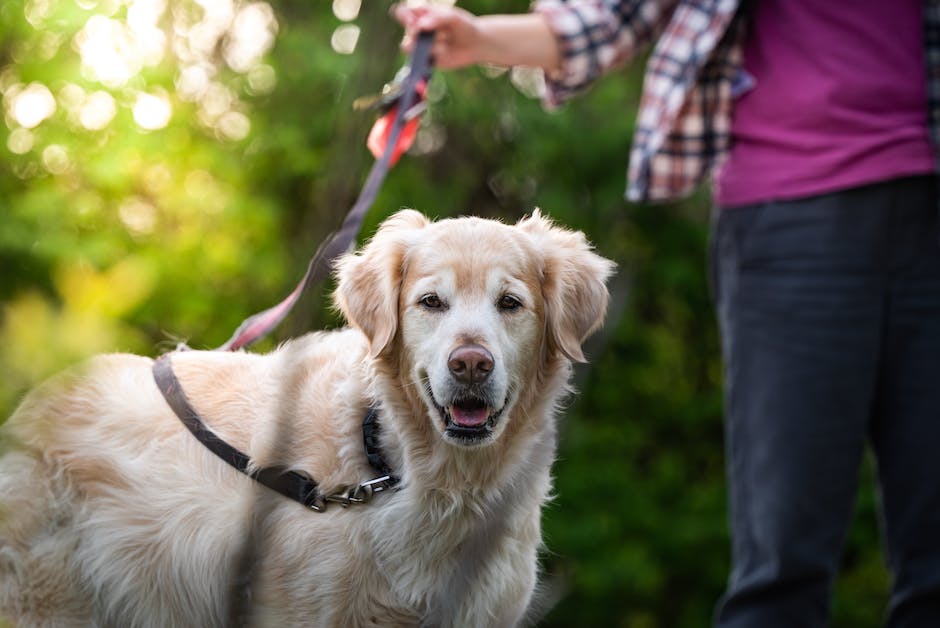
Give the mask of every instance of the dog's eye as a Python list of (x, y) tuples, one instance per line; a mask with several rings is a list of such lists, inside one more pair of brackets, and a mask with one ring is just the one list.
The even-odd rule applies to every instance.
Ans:
[(438, 295), (431, 293), (426, 295), (425, 295), (419, 300), (419, 304), (426, 308), (435, 310), (444, 308), (444, 304)]
[(497, 303), (498, 309), (505, 311), (511, 311), (520, 308), (522, 305), (521, 301), (516, 297), (510, 294), (506, 294), (501, 297)]

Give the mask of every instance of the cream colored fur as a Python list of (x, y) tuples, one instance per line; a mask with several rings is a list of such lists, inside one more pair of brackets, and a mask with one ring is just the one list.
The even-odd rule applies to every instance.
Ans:
[[(306, 335), (266, 355), (196, 351), (173, 354), (174, 368), (188, 397), (212, 429), (262, 466), (280, 464), (308, 472), (326, 492), (376, 477), (364, 457), (360, 424), (370, 402), (381, 406), (381, 442), (385, 457), (402, 479), (401, 490), (378, 495), (368, 505), (316, 513), (257, 484), (216, 458), (183, 427), (155, 387), (148, 357), (104, 355), (47, 382), (29, 394), (4, 427), (6, 452), (0, 462), (0, 614), (23, 626), (227, 626), (237, 602), (252, 626), (514, 626), (524, 620), (536, 583), (541, 507), (548, 497), (556, 434), (554, 412), (567, 387), (571, 360), (583, 360), (581, 343), (603, 321), (611, 263), (592, 252), (583, 235), (556, 227), (538, 213), (512, 226), (473, 217), (433, 222), (408, 209), (388, 219), (361, 253), (346, 256), (338, 265), (336, 303), (352, 327)], [(446, 364), (452, 349), (469, 343), (486, 348), (493, 356), (492, 373), (475, 391), (486, 398), (494, 418), (481, 439), (463, 440), (447, 431), (441, 408), (461, 393)]]

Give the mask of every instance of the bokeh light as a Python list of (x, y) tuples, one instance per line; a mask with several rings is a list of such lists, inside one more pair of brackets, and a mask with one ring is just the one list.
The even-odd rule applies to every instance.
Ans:
[[(31, 58), (49, 59), (71, 54), (78, 60), (79, 74), (53, 86), (21, 80), (11, 66), (0, 68), (0, 84), (8, 128), (7, 149), (16, 154), (25, 154), (35, 149), (42, 136), (22, 131), (36, 128), (62, 108), (71, 131), (100, 132), (112, 126), (122, 109), (128, 109), (139, 130), (154, 131), (168, 127), (176, 103), (195, 103), (195, 120), (211, 137), (231, 141), (243, 140), (250, 132), (250, 108), (242, 97), (270, 94), (278, 82), (274, 68), (262, 61), (274, 44), (279, 26), (274, 10), (269, 2), (229, 0), (74, 0), (83, 13), (71, 34), (62, 31), (68, 12), (60, 0), (27, 0), (23, 8), (23, 17), (38, 32), (33, 47), (13, 52), (18, 63)], [(359, 27), (339, 33), (337, 45), (347, 54), (355, 49)], [(171, 85), (145, 71), (168, 61), (175, 70)], [(360, 0), (337, 0), (337, 11), (351, 18), (359, 14)], [(244, 76), (235, 91), (229, 70)], [(167, 87), (174, 90), (172, 99), (166, 91)], [(24, 174), (35, 169), (22, 167)]]
[(12, 101), (10, 108), (10, 113), (17, 123), (24, 128), (29, 129), (35, 128), (43, 121), (53, 115), (56, 110), (56, 102), (50, 90), (42, 83), (35, 82), (20, 90), (13, 88), (6, 93), (4, 98), (11, 97)]
[(142, 59), (136, 48), (131, 32), (118, 21), (99, 15), (93, 15), (86, 23), (84, 27), (77, 35), (75, 41), (81, 58), (83, 74), (87, 79), (97, 81), (109, 87), (115, 88), (124, 85), (130, 78), (138, 73), (142, 66)]
[(224, 54), (227, 64), (234, 70), (242, 73), (247, 72), (257, 64), (261, 58), (273, 45), (277, 31), (277, 23), (271, 6), (263, 2), (256, 2), (242, 7), (235, 16), (226, 42)]
[(361, 6), (361, 0), (334, 0), (332, 6), (333, 14), (339, 19), (343, 21), (352, 21), (358, 17)]
[(172, 107), (166, 95), (145, 93), (141, 92), (137, 97), (136, 102), (133, 108), (133, 116), (135, 121), (142, 129), (149, 130), (156, 130), (166, 127), (172, 115)]
[(353, 24), (344, 24), (337, 27), (334, 31), (331, 38), (331, 45), (334, 51), (341, 54), (354, 54), (360, 33), (359, 27)]
[(236, 111), (230, 111), (221, 116), (217, 126), (223, 138), (232, 141), (236, 141), (241, 140), (248, 136), (250, 129), (250, 121), (248, 117), (241, 113)]
[(32, 132), (27, 129), (18, 128), (11, 131), (7, 139), (7, 147), (13, 154), (23, 154), (27, 153), (33, 148), (34, 142), (34, 136)]
[(89, 130), (100, 130), (106, 128), (116, 114), (117, 110), (115, 100), (108, 92), (102, 91), (96, 91), (88, 96), (80, 108), (79, 119), (81, 126)]
[(70, 166), (70, 161), (65, 147), (59, 144), (51, 144), (42, 151), (42, 162), (44, 167), (50, 174), (57, 175), (66, 173)]
[(155, 207), (144, 199), (138, 196), (132, 196), (124, 199), (118, 210), (119, 218), (129, 233), (134, 236), (145, 236), (153, 233), (157, 225), (157, 211)]

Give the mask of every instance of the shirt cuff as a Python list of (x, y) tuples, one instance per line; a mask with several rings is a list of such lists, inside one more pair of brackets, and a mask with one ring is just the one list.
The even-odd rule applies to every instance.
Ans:
[(600, 73), (596, 59), (591, 52), (591, 47), (586, 44), (588, 37), (586, 30), (585, 17), (562, 0), (537, 0), (532, 6), (532, 12), (542, 15), (558, 42), (561, 58), (561, 68), (554, 72), (544, 72), (545, 82), (544, 104), (549, 108), (555, 108), (574, 96), (584, 91)]

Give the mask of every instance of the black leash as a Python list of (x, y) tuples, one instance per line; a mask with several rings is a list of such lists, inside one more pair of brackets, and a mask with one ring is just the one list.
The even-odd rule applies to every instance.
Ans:
[(375, 408), (370, 408), (363, 422), (363, 442), (368, 461), (381, 476), (331, 494), (323, 494), (314, 480), (304, 473), (281, 466), (264, 467), (256, 470), (249, 470), (250, 457), (225, 441), (208, 428), (197, 411), (193, 408), (172, 368), (171, 352), (159, 357), (154, 363), (153, 374), (156, 384), (171, 408), (185, 426), (205, 447), (232, 467), (271, 489), (317, 512), (325, 511), (328, 503), (338, 503), (345, 506), (368, 502), (374, 494), (394, 488), (399, 481), (382, 457), (378, 444), (378, 416)]
[(223, 440), (208, 428), (190, 403), (172, 369), (171, 354), (164, 354), (155, 361), (153, 368), (153, 377), (171, 408), (190, 432), (209, 450), (231, 466), (268, 487), (308, 507), (313, 507), (320, 497), (316, 482), (303, 474), (280, 467), (269, 467), (250, 472), (248, 468), (250, 457)]
[[(342, 226), (319, 247), (309, 263), (305, 274), (293, 291), (277, 305), (251, 316), (242, 322), (230, 339), (216, 350), (232, 351), (249, 346), (270, 332), (288, 314), (305, 290), (323, 280), (337, 257), (346, 252), (354, 242), (361, 228), (363, 220), (400, 149), (398, 145), (402, 130), (413, 114), (413, 107), (423, 98), (424, 86), (430, 73), (430, 54), (433, 32), (420, 33), (410, 60), (408, 73), (403, 82), (401, 93), (394, 102), (394, 109), (387, 114), (393, 118), (383, 151), (371, 168), (361, 193), (343, 221)], [(160, 356), (153, 364), (154, 380), (169, 406), (198, 441), (229, 465), (269, 488), (315, 511), (322, 512), (330, 502), (345, 506), (368, 502), (374, 494), (394, 488), (399, 481), (382, 457), (378, 444), (379, 423), (376, 409), (370, 408), (363, 422), (363, 443), (369, 464), (382, 475), (331, 494), (323, 494), (314, 480), (304, 473), (281, 466), (275, 466), (249, 470), (250, 457), (225, 441), (208, 428), (202, 418), (190, 403), (172, 367), (172, 352)]]

